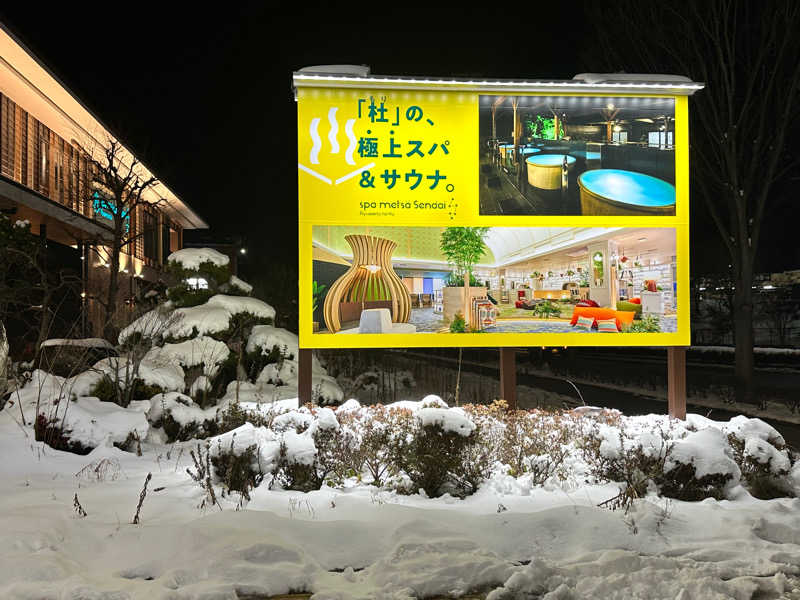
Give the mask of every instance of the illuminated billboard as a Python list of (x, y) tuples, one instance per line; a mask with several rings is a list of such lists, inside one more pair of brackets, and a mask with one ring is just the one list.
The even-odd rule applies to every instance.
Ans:
[(687, 96), (698, 84), (649, 84), (612, 85), (566, 82), (553, 94), (554, 82), (470, 82), (296, 73), (294, 78), (298, 108), (299, 279), (300, 343), (305, 348), (337, 348), (445, 346), (685, 345), (689, 343)]

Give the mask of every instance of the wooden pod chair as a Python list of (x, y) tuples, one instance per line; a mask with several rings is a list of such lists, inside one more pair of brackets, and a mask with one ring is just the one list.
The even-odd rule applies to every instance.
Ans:
[(341, 330), (342, 314), (344, 307), (355, 304), (359, 315), (363, 309), (390, 307), (392, 322), (405, 323), (409, 321), (411, 304), (410, 294), (400, 278), (392, 269), (391, 256), (398, 244), (390, 240), (367, 235), (348, 235), (344, 237), (353, 250), (353, 260), (349, 269), (333, 283), (324, 300), (323, 311), (324, 321), (329, 332), (335, 333)]

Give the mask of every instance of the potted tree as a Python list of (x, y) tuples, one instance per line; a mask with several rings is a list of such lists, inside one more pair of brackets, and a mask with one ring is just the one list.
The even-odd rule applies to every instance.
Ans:
[(459, 280), (463, 282), (462, 286), (451, 286), (443, 289), (443, 309), (445, 319), (451, 320), (458, 311), (463, 312), (468, 323), (471, 310), (471, 298), (477, 296), (486, 296), (486, 288), (477, 286), (472, 273), (474, 266), (487, 250), (484, 240), (488, 232), (489, 227), (448, 227), (443, 230), (440, 239), (440, 249), (454, 269), (454, 281)]

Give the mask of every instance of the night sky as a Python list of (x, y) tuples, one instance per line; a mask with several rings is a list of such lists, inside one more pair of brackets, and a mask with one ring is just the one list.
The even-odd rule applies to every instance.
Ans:
[[(242, 235), (250, 253), (242, 269), (244, 276), (268, 269), (272, 261), (296, 265), (296, 107), (291, 94), (291, 71), (314, 64), (354, 63), (370, 65), (373, 73), (526, 78), (571, 78), (574, 74), (597, 67), (592, 54), (590, 21), (577, 4), (557, 29), (549, 19), (531, 19), (518, 25), (506, 14), (497, 33), (486, 30), (486, 9), (468, 15), (482, 30), (385, 31), (362, 26), (354, 36), (344, 24), (318, 29), (298, 25), (307, 20), (279, 17), (267, 7), (233, 3), (212, 12), (167, 8), (149, 12), (137, 4), (131, 16), (64, 3), (46, 7), (17, 3), (3, 8), (0, 18), (44, 61), (101, 120), (141, 157), (163, 181), (207, 220), (216, 236)], [(728, 262), (700, 199), (692, 203), (692, 274), (724, 270)], [(769, 270), (800, 267), (796, 242), (781, 247), (780, 239), (790, 239), (788, 213), (777, 212), (763, 256)], [(786, 202), (782, 211), (795, 210)]]

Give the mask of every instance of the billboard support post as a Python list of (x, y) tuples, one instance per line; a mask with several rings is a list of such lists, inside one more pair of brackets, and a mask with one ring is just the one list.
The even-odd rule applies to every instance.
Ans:
[(686, 372), (685, 363), (686, 351), (684, 347), (678, 347), (672, 346), (667, 348), (668, 368), (668, 415), (678, 419), (685, 420), (686, 416)]
[(500, 347), (500, 397), (507, 402), (509, 410), (517, 410), (516, 391), (516, 353), (515, 348), (505, 347)]
[(312, 350), (308, 349), (300, 348), (298, 352), (298, 397), (300, 406), (312, 403)]

